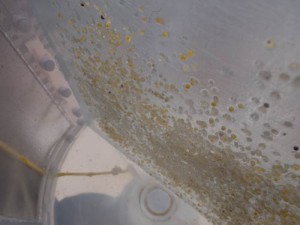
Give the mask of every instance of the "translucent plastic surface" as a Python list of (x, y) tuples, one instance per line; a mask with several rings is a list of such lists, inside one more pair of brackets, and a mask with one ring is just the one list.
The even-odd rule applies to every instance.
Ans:
[(41, 168), (46, 169), (48, 164), (49, 154), (54, 147), (63, 137), (64, 133), (68, 130), (71, 125), (56, 107), (45, 91), (42, 88), (25, 65), (15, 53), (13, 49), (1, 34), (0, 38), (1, 48), (1, 68), (0, 101), (1, 105), (0, 116), (0, 124), (1, 128), (0, 137), (0, 215), (17, 218), (32, 219), (37, 218), (38, 213), (37, 209), (39, 198), (40, 187), (43, 174), (27, 167), (25, 164), (29, 160)]
[[(63, 108), (55, 98), (52, 88), (54, 80), (64, 79), (58, 77), (49, 79), (49, 66), (44, 70), (39, 64), (39, 54), (43, 52), (39, 45), (41, 41), (38, 37), (38, 33), (32, 30), (32, 25), (28, 18), (28, 11), (25, 13), (20, 11), (25, 5), (20, 1), (15, 1), (12, 7), (0, 1), (0, 72), (1, 76), (0, 91), (0, 103), (1, 107), (0, 114), (0, 208), (0, 224), (18, 224), (29, 220), (31, 224), (42, 220), (42, 208), (44, 196), (44, 182), (47, 169), (54, 169), (59, 165), (59, 160), (51, 161), (57, 151), (66, 152), (71, 137), (77, 132), (76, 124), (66, 114)], [(49, 55), (44, 55), (43, 59), (49, 59)]]
[[(104, 1), (100, 0), (88, 1), (71, 0), (61, 1), (29, 1), (21, 1), (22, 8), (12, 14), (13, 27), (24, 33), (33, 31), (28, 22), (38, 25), (41, 38), (52, 53), (60, 71), (68, 81), (72, 90), (66, 89), (64, 85), (55, 89), (56, 97), (64, 100), (71, 92), (79, 102), (87, 124), (108, 140), (122, 152), (209, 218), (214, 224), (298, 224), (300, 220), (300, 195), (299, 191), (300, 165), (299, 139), (300, 55), (299, 47), (300, 1), (292, 0), (255, 0), (249, 1), (227, 0), (148, 1), (122, 0)], [(45, 64), (43, 56), (40, 65), (51, 71), (51, 63)], [(66, 112), (76, 116), (66, 103)], [(8, 9), (13, 7), (12, 1), (5, 1)], [(27, 42), (26, 48), (32, 51), (32, 42)]]

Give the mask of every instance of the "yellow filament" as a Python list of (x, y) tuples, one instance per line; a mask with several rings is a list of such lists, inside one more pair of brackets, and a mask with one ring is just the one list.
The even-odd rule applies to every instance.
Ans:
[[(13, 157), (26, 166), (36, 172), (41, 175), (44, 175), (45, 173), (44, 169), (40, 167), (21, 154), (16, 150), (1, 140), (0, 141), (0, 150), (4, 151), (4, 152)], [(70, 176), (87, 176), (91, 177), (92, 176), (107, 175), (114, 174), (114, 172), (112, 169), (111, 171), (99, 172), (61, 172), (56, 174), (57, 177)], [(121, 170), (116, 172), (118, 173), (116, 174), (125, 173), (127, 172), (127, 170)]]

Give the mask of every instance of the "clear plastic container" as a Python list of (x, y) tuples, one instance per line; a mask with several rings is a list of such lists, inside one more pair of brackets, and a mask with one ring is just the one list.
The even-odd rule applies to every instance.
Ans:
[[(299, 190), (300, 180), (299, 126), (300, 64), (299, 45), (300, 1), (258, 0), (248, 1), (222, 0), (153, 1), (115, 0), (111, 1), (93, 0), (38, 1), (30, 0), (0, 0), (1, 55), (0, 124), (0, 157), (1, 167), (0, 213), (3, 222), (36, 222), (45, 224), (90, 223), (118, 224), (122, 219), (122, 225), (145, 224), (205, 224), (210, 222), (214, 224), (298, 224), (300, 220)], [(72, 206), (81, 205), (79, 209)]]

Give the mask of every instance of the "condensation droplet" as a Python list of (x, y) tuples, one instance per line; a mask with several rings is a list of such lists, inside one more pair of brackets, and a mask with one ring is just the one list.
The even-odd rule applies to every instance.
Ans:
[(80, 109), (78, 108), (73, 108), (72, 111), (73, 115), (75, 115), (77, 117), (81, 117), (82, 114)]
[(263, 150), (266, 148), (266, 144), (264, 143), (260, 143), (259, 142), (258, 149)]
[(216, 82), (212, 79), (209, 79), (208, 82), (209, 85), (213, 86), (215, 83)]
[(156, 17), (155, 20), (156, 23), (160, 25), (164, 25), (165, 22), (163, 21), (165, 20), (159, 17)]
[(86, 122), (84, 118), (80, 118), (77, 120), (77, 124), (81, 126), (83, 126), (85, 123)]
[(213, 93), (214, 94), (218, 94), (219, 93), (219, 89), (216, 87), (212, 87), (211, 89)]
[(163, 38), (167, 38), (169, 35), (167, 31), (163, 31), (161, 35)]
[(55, 64), (53, 60), (49, 59), (42, 59), (40, 62), (40, 66), (45, 70), (49, 72), (52, 72), (55, 68)]
[(264, 65), (263, 61), (259, 60), (255, 60), (253, 63), (254, 68), (259, 69), (263, 69)]
[(298, 88), (300, 88), (300, 76), (298, 76), (294, 78), (292, 82), (293, 87)]
[(257, 88), (260, 89), (264, 89), (265, 87), (265, 83), (264, 85), (263, 81), (257, 81), (256, 84)]
[(283, 124), (284, 126), (289, 128), (293, 127), (293, 123), (289, 121), (284, 121)]
[(245, 108), (244, 104), (240, 103), (238, 103), (237, 106), (239, 109), (244, 109)]
[(269, 49), (274, 49), (276, 46), (275, 42), (271, 39), (268, 39), (266, 42), (266, 48)]
[(259, 119), (259, 114), (255, 112), (254, 112), (250, 114), (250, 119), (253, 121), (258, 121)]
[(229, 68), (228, 67), (224, 67), (221, 71), (221, 74), (227, 77), (230, 77), (234, 75), (233, 71)]
[(200, 127), (201, 128), (205, 129), (206, 127), (207, 129), (207, 123), (204, 121), (197, 121), (197, 123)]
[(259, 106), (261, 107), (258, 107), (258, 111), (263, 112), (261, 113), (266, 113), (267, 112), (267, 108), (263, 106)]
[(272, 75), (270, 71), (260, 71), (258, 74), (258, 76), (264, 79), (265, 80), (270, 80), (272, 77)]
[(252, 97), (251, 100), (253, 103), (258, 104), (260, 103), (260, 100), (256, 97)]
[(267, 140), (272, 141), (273, 139), (273, 138), (270, 132), (268, 131), (264, 131), (262, 135), (260, 136), (263, 138)]
[(181, 70), (182, 68), (182, 72), (186, 73), (189, 72), (190, 68), (189, 70), (189, 65), (184, 64), (183, 66), (182, 64)]
[(208, 97), (209, 97), (209, 91), (206, 89), (202, 89), (200, 92), (203, 96)]
[(280, 100), (281, 97), (279, 92), (277, 91), (272, 91), (270, 94), (271, 98), (275, 100)]
[(279, 76), (279, 79), (283, 81), (287, 81), (291, 78), (290, 77), (289, 75), (285, 73), (281, 73)]
[(229, 98), (229, 102), (230, 100), (234, 105), (237, 101), (237, 97), (233, 96)]
[(274, 129), (271, 129), (272, 134), (277, 135), (279, 134), (278, 130)]
[(64, 97), (67, 98), (71, 96), (71, 94), (72, 94), (70, 89), (66, 87), (60, 87), (58, 90), (59, 94)]
[(252, 134), (252, 133), (249, 129), (243, 128), (240, 130), (243, 132), (248, 136), (251, 136)]
[(125, 4), (125, 0), (120, 0), (119, 3), (120, 5), (124, 6)]
[(169, 61), (168, 55), (167, 57), (164, 53), (160, 53), (159, 56), (160, 56), (160, 60), (165, 63), (168, 63)]
[(217, 108), (212, 108), (211, 111), (210, 115), (211, 114), (212, 116), (216, 116), (220, 113), (219, 112)]
[(204, 110), (209, 108), (209, 103), (207, 101), (203, 101), (203, 99), (200, 103), (202, 109), (204, 109)]
[(295, 71), (299, 70), (300, 66), (299, 63), (295, 62), (293, 62), (289, 64), (288, 67), (290, 70)]

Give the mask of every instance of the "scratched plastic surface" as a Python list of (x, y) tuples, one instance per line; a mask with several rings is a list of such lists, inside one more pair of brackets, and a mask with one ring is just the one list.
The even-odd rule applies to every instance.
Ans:
[(62, 70), (83, 110), (87, 124), (104, 137), (147, 172), (160, 180), (215, 224), (298, 224), (300, 220), (300, 194), (299, 190), (300, 166), (299, 118), (300, 102), (300, 53), (299, 48), (300, 0), (262, 0), (244, 1), (230, 0), (142, 1), (128, 0), (108, 1), (28, 1), (32, 14), (40, 24)]

